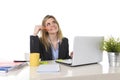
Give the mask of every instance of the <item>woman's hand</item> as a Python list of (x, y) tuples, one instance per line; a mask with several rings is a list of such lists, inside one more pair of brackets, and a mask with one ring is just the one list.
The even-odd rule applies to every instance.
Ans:
[(70, 55), (71, 58), (73, 58), (73, 52), (71, 52)]
[(42, 28), (42, 26), (40, 25), (36, 25), (34, 29), (34, 36), (36, 36)]

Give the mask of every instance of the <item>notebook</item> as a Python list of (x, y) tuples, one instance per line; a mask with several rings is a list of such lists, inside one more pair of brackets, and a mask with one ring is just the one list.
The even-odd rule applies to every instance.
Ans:
[(15, 69), (19, 69), (19, 68), (24, 66), (25, 65), (27, 64), (24, 62), (0, 62), (0, 73), (6, 73)]
[(72, 66), (76, 66), (89, 64), (98, 63), (102, 61), (102, 57), (103, 53), (102, 55), (102, 50), (100, 49), (102, 42), (104, 38), (103, 36), (77, 36), (74, 38), (73, 47), (73, 57), (72, 59), (60, 60), (56, 60), (56, 62), (66, 64)]
[(41, 73), (45, 73), (58, 72), (60, 71), (60, 67), (59, 64), (41, 64), (43, 65), (39, 65), (37, 69), (37, 72)]

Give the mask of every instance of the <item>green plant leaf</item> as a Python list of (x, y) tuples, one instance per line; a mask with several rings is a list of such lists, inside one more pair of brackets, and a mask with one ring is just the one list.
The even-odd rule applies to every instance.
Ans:
[(113, 52), (120, 53), (120, 39), (118, 38), (116, 39), (112, 37), (111, 36), (108, 40), (104, 40), (102, 43), (102, 50), (109, 52)]

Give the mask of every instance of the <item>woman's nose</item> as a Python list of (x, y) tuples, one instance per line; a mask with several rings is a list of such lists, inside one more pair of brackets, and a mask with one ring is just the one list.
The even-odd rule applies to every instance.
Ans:
[(51, 27), (55, 27), (55, 24), (51, 24)]

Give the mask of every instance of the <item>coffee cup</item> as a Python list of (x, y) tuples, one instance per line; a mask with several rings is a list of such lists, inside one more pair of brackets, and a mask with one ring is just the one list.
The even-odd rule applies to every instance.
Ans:
[(38, 66), (40, 62), (39, 63), (40, 53), (30, 53), (30, 66)]

